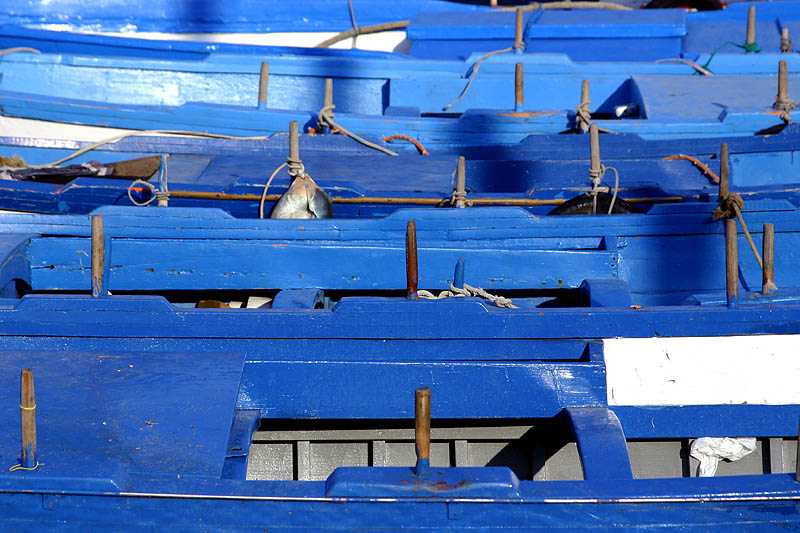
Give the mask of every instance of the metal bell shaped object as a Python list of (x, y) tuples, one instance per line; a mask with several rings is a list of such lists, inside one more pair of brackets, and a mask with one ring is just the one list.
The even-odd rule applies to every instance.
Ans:
[(333, 214), (332, 200), (325, 192), (309, 175), (305, 173), (296, 177), (277, 203), (269, 216), (274, 219), (313, 219), (332, 218)]

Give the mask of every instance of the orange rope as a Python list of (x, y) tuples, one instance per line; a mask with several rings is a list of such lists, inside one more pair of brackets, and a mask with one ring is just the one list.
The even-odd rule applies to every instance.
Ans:
[(699, 168), (706, 175), (716, 184), (719, 184), (720, 178), (706, 165), (696, 158), (692, 156), (683, 154), (676, 154), (678, 155), (668, 156), (663, 158), (663, 160), (685, 160), (689, 161)]
[(409, 136), (400, 134), (389, 136), (383, 136), (382, 139), (383, 141), (388, 142), (394, 140), (405, 140), (412, 143), (417, 148), (421, 155), (425, 156), (430, 155), (429, 153), (420, 142), (413, 138)]

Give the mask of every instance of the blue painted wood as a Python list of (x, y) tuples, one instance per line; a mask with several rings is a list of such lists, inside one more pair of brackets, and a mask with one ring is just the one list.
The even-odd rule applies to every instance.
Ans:
[(576, 439), (577, 444), (585, 479), (604, 479), (609, 480), (632, 479), (633, 475), (624, 432), (619, 420), (614, 412), (606, 408), (598, 407), (567, 407), (565, 411), (566, 417)]
[(234, 479), (245, 480), (246, 476), (251, 444), (253, 439), (253, 433), (258, 429), (261, 419), (258, 410), (244, 410), (236, 409), (230, 432), (223, 469), (221, 475), (222, 479)]
[[(720, 78), (685, 78), (679, 83), (699, 99), (693, 102), (645, 77), (637, 77), (630, 82), (636, 86), (652, 89), (654, 93), (633, 92), (630, 104), (639, 106), (642, 119), (598, 120), (598, 124), (619, 133), (635, 133), (645, 138), (687, 138), (749, 135), (784, 123), (770, 108), (774, 98), (774, 79), (754, 77), (728, 80)], [(316, 112), (274, 110), (264, 111), (240, 105), (187, 103), (177, 106), (118, 104), (110, 105), (100, 102), (3, 91), (0, 101), (6, 115), (98, 126), (110, 126), (133, 129), (175, 129), (241, 136), (269, 135), (287, 130), (288, 121), (297, 120), (305, 129), (316, 126)], [(373, 140), (400, 132), (414, 137), (424, 144), (452, 146), (514, 144), (533, 134), (562, 132), (575, 126), (574, 111), (563, 111), (548, 103), (528, 106), (523, 112), (513, 112), (507, 104), (491, 110), (471, 109), (456, 117), (393, 117), (389, 120), (381, 116), (337, 114), (337, 121), (344, 127)], [(752, 95), (746, 99), (740, 91), (739, 83), (745, 83)], [(721, 87), (727, 86), (726, 91), (711, 93)], [(580, 85), (572, 82), (572, 91)]]
[[(190, 353), (134, 354), (111, 350), (104, 352), (4, 352), (0, 375), (4, 407), (0, 411), (3, 426), (9, 429), (0, 443), (0, 457), (9, 467), (19, 461), (19, 417), (18, 398), (20, 371), (24, 368), (31, 368), (34, 374), (37, 410), (38, 460), (44, 464), (37, 473), (64, 479), (90, 477), (97, 466), (112, 471), (119, 466), (125, 472), (167, 473), (219, 477), (222, 472), (228, 433), (233, 419), (233, 406), (242, 368), (243, 355), (229, 352), (214, 355), (208, 354), (198, 361)], [(6, 473), (4, 477), (15, 480), (21, 487), (30, 476), (25, 473)], [(124, 489), (125, 479), (121, 478), (116, 490)]]
[(424, 498), (474, 498), (519, 499), (519, 481), (510, 469), (503, 467), (462, 467), (431, 470), (423, 475), (416, 475), (413, 468), (392, 467), (372, 468), (339, 467), (330, 475), (325, 484), (326, 497), (346, 497), (394, 498), (401, 497)]
[(316, 309), (324, 307), (324, 291), (317, 289), (295, 289), (291, 290), (283, 290), (278, 292), (275, 296), (272, 302), (272, 309)]
[[(183, 1), (156, 0), (152, 2), (137, 0), (105, 0), (89, 6), (79, 0), (59, 0), (54, 3), (38, 0), (31, 2), (11, 0), (1, 18), (0, 23), (32, 25), (66, 25), (75, 30), (143, 32), (196, 33), (249, 33), (302, 31), (344, 31), (353, 28), (347, 4), (332, 3), (325, 0), (306, 0), (303, 4), (279, 2), (266, 9), (258, 0), (234, 0), (223, 5), (211, 0)], [(353, 7), (358, 25), (370, 25), (407, 19), (418, 11), (476, 12), (488, 9), (483, 6), (468, 5), (437, 0), (418, 0), (400, 3), (382, 2), (378, 4), (367, 0), (353, 0)]]
[[(313, 360), (303, 361), (262, 360), (249, 363), (241, 386), (238, 409), (260, 409), (262, 418), (340, 418), (391, 419), (414, 418), (414, 404), (409, 399), (412, 391), (421, 386), (430, 386), (433, 399), (430, 415), (434, 418), (531, 418), (556, 416), (564, 406), (600, 407), (606, 404), (605, 370), (603, 362), (556, 363), (546, 362), (410, 362), (400, 356), (389, 362), (367, 361), (337, 362)], [(497, 388), (498, 382), (504, 384), (502, 391)]]
[[(525, 14), (525, 36), (526, 53), (554, 52), (566, 54), (574, 60), (605, 61), (651, 61), (671, 57), (701, 58), (700, 65), (705, 64), (710, 54), (728, 41), (741, 45), (744, 41), (744, 31), (749, 5), (757, 6), (756, 39), (762, 52), (774, 54), (780, 51), (781, 28), (789, 28), (791, 35), (800, 31), (800, 7), (797, 2), (747, 3), (734, 3), (721, 11), (685, 12), (681, 10), (636, 10), (628, 11), (586, 10), (548, 10)], [(465, 58), (472, 54), (505, 48), (512, 45), (515, 37), (514, 12), (497, 13), (486, 12), (471, 14), (418, 13), (412, 20), (407, 33), (412, 42), (409, 53), (415, 57), (432, 59)], [(732, 45), (721, 49), (719, 54), (730, 57), (744, 54), (743, 48)]]
[(579, 288), (580, 293), (585, 305), (592, 307), (629, 307), (631, 304), (630, 290), (627, 283), (623, 280), (615, 279), (585, 279), (581, 284)]
[(717, 437), (761, 437), (783, 435), (790, 437), (796, 433), (800, 414), (800, 405), (719, 405), (705, 406), (684, 405), (680, 406), (615, 406), (611, 408), (619, 419), (628, 438), (638, 439), (659, 438), (694, 438), (702, 436)]
[[(512, 339), (516, 338), (579, 339), (623, 337), (743, 335), (800, 334), (798, 322), (799, 304), (779, 303), (764, 306), (741, 306), (736, 312), (720, 307), (687, 306), (645, 307), (641, 309), (531, 308), (514, 310), (500, 309), (475, 299), (449, 299), (438, 301), (407, 301), (403, 299), (355, 297), (344, 298), (331, 310), (248, 310), (186, 309), (172, 306), (164, 298), (155, 296), (117, 296), (113, 298), (92, 299), (81, 295), (27, 295), (13, 305), (0, 307), (4, 335), (38, 335), (69, 336), (80, 330), (95, 338), (117, 337), (123, 329), (132, 338), (194, 338), (291, 339), (314, 338), (384, 339), (397, 337), (397, 331), (408, 331), (408, 339)], [(308, 321), (302, 330), (294, 327), (298, 320)]]
[[(4, 91), (34, 93), (50, 99), (30, 99), (28, 117), (99, 124), (129, 120), (126, 127), (157, 129), (156, 123), (180, 123), (184, 126), (240, 135), (280, 131), (291, 117), (312, 127), (321, 106), (324, 78), (334, 76), (334, 99), (337, 114), (382, 115), (386, 109), (418, 107), (421, 113), (439, 113), (462, 92), (476, 57), (465, 61), (425, 61), (339, 57), (305, 57), (214, 55), (200, 61), (139, 60), (116, 57), (41, 55), (20, 53), (3, 56), (0, 88)], [(684, 84), (718, 84), (693, 96), (718, 105), (712, 118), (718, 123), (719, 105), (736, 108), (735, 96), (741, 93), (740, 81), (700, 80), (686, 64), (641, 64), (573, 63), (566, 58), (494, 56), (483, 68), (467, 99), (451, 110), (458, 113), (470, 109), (512, 110), (514, 62), (521, 61), (531, 73), (523, 111), (537, 113), (536, 117), (516, 117), (544, 131), (555, 132), (570, 128), (570, 115), (563, 111), (576, 109), (582, 79), (592, 80), (593, 111), (608, 113), (614, 105), (637, 104), (636, 95), (666, 101), (666, 106), (691, 115), (693, 103), (664, 91), (653, 94), (641, 88), (628, 89), (630, 83), (639, 84), (639, 76), (681, 75)], [(774, 74), (779, 56), (755, 60), (742, 60), (742, 68), (727, 73), (772, 75), (762, 83), (774, 94)], [(257, 109), (256, 99), (261, 60), (270, 62), (269, 112)], [(750, 133), (778, 123), (763, 116), (762, 109), (772, 104), (773, 96), (754, 109), (755, 100), (747, 100)], [(234, 105), (249, 113), (249, 128), (231, 126), (230, 110), (195, 105), (200, 102), (221, 105)], [(443, 142), (434, 140), (451, 121), (428, 119), (420, 123), (437, 132), (423, 142)], [(25, 113), (10, 93), (3, 98), (4, 113)], [(412, 134), (421, 126), (406, 116), (396, 128)], [(370, 132), (363, 118), (354, 117), (363, 134), (387, 134), (386, 123), (379, 132)], [(634, 131), (630, 120), (612, 121), (617, 132)], [(489, 118), (474, 118), (457, 123), (463, 129)], [(789, 56), (791, 73), (796, 70), (799, 59)], [(497, 98), (503, 86), (508, 96), (506, 104)], [(128, 106), (160, 106), (129, 110)], [(542, 87), (541, 74), (550, 73)], [(728, 83), (729, 89), (720, 90), (721, 83)], [(502, 122), (512, 122), (513, 113)], [(756, 118), (770, 123), (764, 127)], [(724, 128), (718, 135), (731, 133)], [(643, 110), (641, 116), (653, 118)]]
[[(677, 10), (617, 11), (595, 10), (549, 10), (526, 13), (524, 41), (526, 53), (564, 53), (575, 61), (651, 61), (667, 57), (679, 57), (682, 49), (682, 41), (687, 32), (685, 12)], [(409, 53), (415, 57), (431, 59), (464, 58), (475, 52), (486, 52), (513, 46), (515, 31), (515, 13), (507, 12), (468, 14), (419, 13), (411, 21), (407, 34), (412, 43)], [(702, 33), (702, 27), (693, 30)]]
[[(417, 220), (421, 288), (446, 289), (453, 280), (455, 264), (462, 258), (468, 263), (465, 282), (492, 290), (578, 289), (587, 279), (589, 292), (582, 300), (554, 299), (559, 295), (512, 295), (521, 307), (590, 305), (675, 305), (690, 301), (694, 306), (724, 289), (724, 250), (721, 224), (711, 222), (708, 205), (705, 212), (634, 215), (604, 218), (603, 224), (588, 223), (585, 217), (533, 217), (518, 209), (410, 210), (377, 220), (321, 220), (317, 221), (239, 220), (204, 211), (170, 208), (163, 217), (157, 209), (119, 208), (102, 210), (111, 247), (109, 287), (111, 291), (253, 289), (398, 290), (405, 287), (404, 232), (407, 219)], [(0, 228), (7, 232), (58, 235), (32, 238), (28, 251), (31, 264), (29, 283), (37, 290), (87, 290), (90, 286), (88, 219), (76, 216), (0, 215)], [(799, 289), (795, 262), (800, 220), (796, 210), (773, 210), (770, 204), (763, 210), (754, 202), (746, 204), (745, 217), (760, 247), (760, 227), (766, 222), (774, 223), (777, 229), (776, 277), (782, 288), (778, 301)], [(743, 290), (760, 285), (761, 271), (754, 257), (748, 253), (744, 235), (740, 235), (740, 265)], [(609, 285), (617, 294), (623, 281), (631, 291), (622, 300), (596, 296), (594, 291)], [(745, 300), (744, 305), (761, 305), (761, 299)]]
[(17, 281), (22, 281), (30, 286), (31, 281), (30, 274), (30, 262), (27, 248), (30, 240), (35, 235), (27, 234), (4, 233), (0, 235), (0, 257), (3, 257), (0, 267), (0, 290), (3, 298), (17, 298)]

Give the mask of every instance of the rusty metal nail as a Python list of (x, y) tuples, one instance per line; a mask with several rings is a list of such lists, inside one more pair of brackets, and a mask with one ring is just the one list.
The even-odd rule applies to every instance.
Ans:
[(418, 299), (417, 288), (418, 290), (418, 269), (417, 246), (416, 228), (415, 221), (408, 221), (406, 233), (406, 261), (407, 283), (407, 299)]
[(516, 63), (515, 68), (515, 106), (517, 111), (521, 110), (524, 103), (524, 71), (522, 63)]

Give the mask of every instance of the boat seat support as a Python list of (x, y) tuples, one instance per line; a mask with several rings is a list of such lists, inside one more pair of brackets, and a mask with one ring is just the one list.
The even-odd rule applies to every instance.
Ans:
[(632, 479), (633, 475), (624, 432), (617, 416), (609, 408), (599, 407), (574, 407), (565, 409), (566, 416), (576, 439), (577, 444), (585, 479), (589, 480), (604, 479)]

